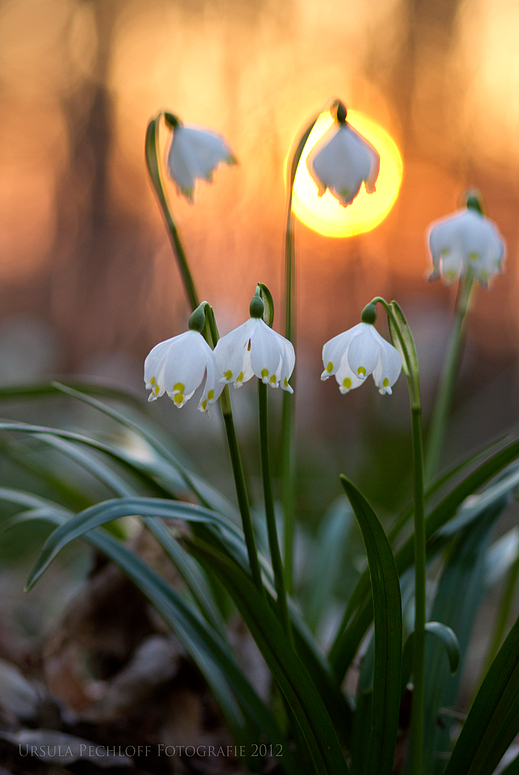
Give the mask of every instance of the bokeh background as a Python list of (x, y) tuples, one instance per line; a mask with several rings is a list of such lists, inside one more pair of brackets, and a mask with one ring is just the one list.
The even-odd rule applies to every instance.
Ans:
[[(142, 362), (152, 345), (185, 329), (188, 309), (162, 220), (144, 169), (144, 139), (147, 122), (160, 109), (170, 109), (187, 122), (209, 126), (225, 135), (241, 165), (217, 170), (214, 186), (201, 183), (192, 206), (170, 191), (171, 202), (201, 295), (214, 306), (222, 333), (244, 320), (258, 279), (271, 287), (281, 320), (285, 205), (285, 158), (302, 125), (334, 96), (379, 122), (396, 140), (403, 156), (404, 177), (399, 199), (386, 220), (372, 232), (349, 239), (329, 239), (296, 224), (298, 333), (297, 405), (300, 515), (313, 530), (323, 509), (339, 495), (338, 472), (355, 478), (385, 515), (409, 497), (410, 438), (405, 380), (400, 379), (392, 398), (379, 396), (372, 384), (341, 398), (334, 382), (320, 383), (320, 350), (324, 341), (357, 322), (362, 308), (375, 294), (397, 299), (409, 318), (418, 346), (427, 421), (439, 372), (456, 290), (428, 281), (424, 232), (430, 221), (454, 211), (466, 186), (478, 186), (509, 247), (506, 271), (489, 290), (476, 292), (447, 442), (445, 464), (511, 429), (519, 420), (517, 359), (519, 322), (517, 256), (519, 229), (519, 60), (517, 54), (518, 5), (508, 0), (348, 0), (2, 0), (0, 7), (0, 381), (3, 385), (58, 375), (79, 375), (107, 379), (143, 395)], [(217, 412), (208, 422), (191, 402), (179, 413), (166, 398), (151, 407), (152, 417), (171, 429), (205, 476), (232, 492)], [(255, 393), (252, 383), (233, 395), (253, 481), (255, 468)], [(79, 423), (78, 415), (47, 402), (38, 409), (18, 404), (11, 417)], [(100, 421), (84, 413), (79, 419), (99, 430)], [(275, 420), (279, 396), (272, 396)]]

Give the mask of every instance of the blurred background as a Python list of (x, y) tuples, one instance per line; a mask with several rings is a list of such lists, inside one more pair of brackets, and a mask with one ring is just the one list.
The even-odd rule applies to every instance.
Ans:
[[(169, 189), (171, 203), (200, 293), (214, 306), (221, 333), (244, 321), (257, 280), (268, 284), (278, 305), (275, 327), (281, 329), (286, 156), (302, 126), (334, 96), (371, 117), (390, 133), (400, 148), (405, 172), (400, 194), (390, 214), (375, 230), (349, 239), (326, 238), (296, 223), (298, 335), (297, 399), (300, 515), (314, 530), (321, 511), (339, 495), (338, 472), (354, 478), (386, 516), (409, 497), (410, 437), (406, 383), (401, 377), (392, 397), (380, 396), (372, 384), (341, 397), (334, 381), (320, 383), (322, 343), (358, 321), (362, 308), (375, 294), (397, 299), (408, 317), (417, 342), (422, 377), (426, 420), (431, 407), (455, 298), (455, 288), (427, 283), (426, 225), (455, 210), (466, 187), (477, 186), (508, 245), (506, 271), (487, 292), (477, 288), (447, 444), (445, 464), (505, 432), (518, 422), (518, 278), (516, 258), (519, 232), (519, 60), (517, 56), (518, 5), (507, 0), (352, 0), (348, 1), (274, 0), (1, 0), (0, 5), (0, 385), (69, 374), (108, 379), (145, 397), (141, 363), (155, 343), (185, 330), (188, 308), (163, 223), (146, 175), (143, 144), (147, 122), (160, 109), (169, 109), (185, 121), (210, 127), (226, 136), (241, 164), (217, 170), (214, 185), (200, 184), (192, 206)], [(232, 493), (228, 467), (221, 462), (223, 443), (217, 411), (208, 422), (191, 402), (179, 413), (165, 397), (149, 408), (153, 418), (174, 432), (187, 454), (212, 481)], [(251, 383), (235, 394), (239, 430), (246, 445), (249, 471), (255, 472), (255, 391)], [(46, 422), (101, 424), (83, 410), (81, 416), (53, 401), (39, 407), (17, 404), (9, 416)], [(272, 395), (274, 420), (280, 396)]]

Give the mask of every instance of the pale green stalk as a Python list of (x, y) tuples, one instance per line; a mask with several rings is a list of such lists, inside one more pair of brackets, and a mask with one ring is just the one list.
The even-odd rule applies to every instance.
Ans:
[(428, 484), (438, 472), (448, 416), (463, 347), (465, 322), (470, 300), (474, 277), (471, 272), (467, 272), (460, 281), (456, 302), (453, 321), (449, 337), (446, 355), (434, 406), (431, 419), (427, 445), (425, 472), (425, 479)]
[[(293, 562), (295, 519), (295, 476), (294, 441), (295, 396), (283, 390), (281, 430), (281, 476), (284, 523), (284, 554), (286, 587), (291, 593), (293, 585)], [(285, 337), (295, 345), (296, 325), (295, 275), (294, 238), (294, 218), (292, 207), (294, 180), (304, 147), (317, 119), (313, 119), (302, 135), (296, 147), (291, 165), (287, 188), (288, 194), (285, 240)], [(291, 379), (292, 388), (295, 384), (295, 369)]]
[(160, 150), (158, 136), (158, 129), (162, 113), (160, 113), (149, 122), (146, 135), (145, 148), (146, 162), (151, 181), (162, 213), (165, 221), (171, 244), (175, 254), (188, 300), (192, 310), (196, 309), (200, 303), (189, 267), (186, 255), (175, 223), (171, 214), (161, 176), (159, 158)]
[(404, 371), (407, 377), (412, 417), (414, 515), (415, 612), (414, 623), (412, 669), (413, 679), (413, 694), (409, 762), (411, 775), (421, 775), (423, 767), (424, 705), (425, 628), (426, 620), (426, 545), (424, 479), (423, 444), (421, 418), (421, 401), (419, 383), (418, 363), (413, 339), (404, 317), (396, 302), (389, 304), (377, 296), (370, 304), (382, 303), (387, 313), (393, 342), (402, 355)]
[(267, 391), (268, 387), (259, 379), (258, 384), (259, 409), (260, 449), (265, 511), (269, 546), (276, 590), (280, 621), (289, 639), (292, 643), (292, 633), (287, 602), (285, 579), (277, 532), (271, 476), (268, 431), (268, 400)]
[[(200, 305), (195, 285), (181, 241), (168, 204), (160, 173), (158, 131), (159, 123), (163, 114), (159, 113), (148, 125), (146, 136), (145, 150), (148, 172), (167, 226), (169, 236), (177, 261), (190, 307), (194, 312)], [(246, 483), (233, 418), (228, 387), (226, 386), (221, 396), (220, 401), (236, 492), (252, 577), (258, 589), (263, 592), (261, 572), (253, 529)], [(207, 303), (203, 302), (206, 318), (205, 337), (214, 348), (219, 337), (213, 310)]]

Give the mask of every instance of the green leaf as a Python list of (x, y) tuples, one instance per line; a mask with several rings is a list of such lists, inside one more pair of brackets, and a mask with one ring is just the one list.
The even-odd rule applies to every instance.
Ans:
[(452, 753), (445, 775), (491, 775), (507, 749), (519, 731), (519, 618), (513, 626), (490, 668), (477, 695)]
[(383, 529), (375, 513), (360, 491), (345, 476), (341, 475), (341, 482), (359, 523), (365, 544), (371, 578), (374, 616), (375, 648), (370, 741), (365, 775), (391, 775), (398, 728), (402, 647), (402, 610), (399, 580), (392, 551)]
[(348, 503), (342, 497), (335, 502), (322, 519), (315, 541), (315, 548), (313, 552), (312, 572), (307, 584), (308, 594), (303, 606), (306, 621), (313, 632), (317, 632), (323, 616), (326, 612), (331, 600), (344, 564), (344, 552), (349, 532), (354, 522), (353, 513)]
[(321, 697), (299, 657), (287, 640), (286, 635), (271, 606), (258, 591), (249, 576), (226, 556), (204, 542), (187, 539), (191, 552), (216, 573), (233, 599), (289, 705), (306, 741), (318, 775), (345, 775), (348, 770), (333, 724)]
[(215, 513), (197, 505), (152, 498), (121, 498), (101, 503), (87, 509), (59, 527), (49, 536), (35, 565), (29, 576), (26, 589), (31, 588), (63, 547), (73, 539), (109, 521), (123, 516), (136, 515), (147, 517), (158, 517), (180, 519), (194, 522), (209, 523), (222, 530), (233, 547), (240, 543), (240, 534), (238, 529)]
[(460, 653), (458, 640), (454, 631), (446, 625), (439, 622), (432, 621), (425, 625), (426, 632), (433, 635), (442, 643), (448, 658), (451, 675), (456, 674), (460, 661)]
[[(459, 644), (462, 668), (469, 646), (478, 612), (484, 599), (484, 569), (491, 528), (502, 513), (506, 500), (486, 508), (476, 521), (465, 527), (448, 546), (446, 561), (440, 576), (430, 616), (455, 629)], [(439, 708), (458, 707), (462, 669), (453, 677), (448, 675), (442, 648), (437, 644), (428, 642), (426, 650), (425, 709), (424, 770), (425, 774), (443, 772), (443, 764), (437, 753), (448, 753), (451, 748), (451, 718), (445, 717), (443, 727), (439, 726), (437, 722)]]
[[(244, 539), (239, 529), (215, 513), (196, 505), (150, 498), (134, 497), (107, 501), (90, 508), (70, 519), (51, 534), (45, 544), (27, 583), (31, 587), (49, 565), (57, 554), (68, 542), (113, 519), (134, 514), (185, 520), (192, 523), (200, 537), (220, 551), (229, 555), (248, 573), (247, 555)], [(293, 626), (298, 652), (317, 687), (336, 723), (347, 733), (351, 715), (349, 707), (337, 687), (327, 663), (319, 654), (315, 645), (299, 618), (292, 612)], [(164, 544), (167, 551), (178, 559), (177, 552), (166, 538), (166, 534), (160, 526), (153, 527), (153, 520), (145, 519), (146, 524)], [(191, 582), (195, 596), (206, 616), (211, 620), (196, 584)], [(22, 500), (23, 504), (34, 507), (46, 507), (46, 502)], [(271, 570), (262, 558), (267, 581), (272, 575)], [(198, 533), (203, 527), (206, 532)]]
[[(300, 775), (288, 745), (277, 724), (273, 715), (258, 696), (237, 665), (227, 645), (187, 603), (155, 572), (121, 543), (110, 536), (99, 531), (91, 531), (85, 538), (92, 544), (118, 564), (146, 596), (180, 639), (208, 682), (237, 742), (244, 741), (250, 746), (251, 737), (244, 727), (244, 721), (236, 704), (235, 696), (248, 716), (274, 746), (279, 746), (283, 753), (279, 762), (288, 775)], [(0, 498), (42, 507), (49, 504), (42, 499), (26, 498), (26, 494), (0, 488)], [(66, 522), (59, 507), (51, 520), (50, 509), (45, 518), (63, 527)]]
[[(428, 558), (432, 559), (444, 546), (445, 542), (433, 543), (433, 537), (455, 514), (458, 508), (466, 498), (475, 492), (519, 456), (519, 441), (514, 441), (487, 460), (467, 476), (442, 499), (431, 511), (425, 521), (426, 535), (428, 542)], [(329, 653), (328, 659), (340, 683), (341, 682), (372, 619), (372, 608), (370, 600), (363, 595), (361, 586), (366, 584), (362, 576), (347, 609), (348, 619), (344, 619)], [(399, 575), (412, 566), (414, 558), (414, 540), (412, 535), (395, 555), (395, 559)]]
[[(74, 381), (69, 387), (90, 395), (96, 395), (122, 402), (133, 407), (146, 414), (148, 404), (139, 394), (113, 387), (107, 384), (92, 382)], [(59, 396), (62, 392), (54, 385), (47, 382), (16, 385), (9, 385), (0, 387), (0, 400), (15, 400), (37, 398), (51, 396)]]

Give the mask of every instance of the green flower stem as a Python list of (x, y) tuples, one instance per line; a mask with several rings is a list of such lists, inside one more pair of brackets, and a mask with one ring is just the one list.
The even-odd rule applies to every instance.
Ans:
[(415, 602), (415, 613), (412, 666), (413, 680), (413, 700), (412, 705), (410, 751), (409, 755), (410, 771), (415, 775), (421, 775), (423, 767), (424, 703), (425, 632), (426, 616), (426, 544), (423, 445), (421, 417), (421, 401), (419, 383), (418, 363), (413, 338), (404, 316), (396, 302), (389, 303), (377, 296), (370, 304), (381, 303), (386, 311), (393, 340), (402, 355), (404, 371), (407, 377), (412, 418), (413, 476), (414, 505)]
[[(260, 567), (250, 510), (249, 500), (233, 416), (228, 386), (226, 384), (220, 398), (220, 403), (229, 451), (237, 498), (248, 555), (252, 578), (257, 588), (263, 593), (263, 587)], [(209, 342), (214, 348), (219, 338), (219, 334), (213, 310), (209, 304), (204, 303), (206, 315), (206, 331)]]
[(271, 477), (268, 432), (268, 400), (267, 391), (268, 387), (259, 379), (258, 384), (259, 408), (260, 448), (265, 510), (269, 545), (276, 589), (280, 620), (289, 640), (293, 643), (286, 593), (285, 579), (277, 532)]
[[(295, 520), (295, 476), (294, 443), (295, 407), (295, 396), (283, 390), (281, 429), (281, 477), (284, 524), (284, 547), (285, 581), (287, 589), (291, 594), (293, 586), (293, 563)], [(304, 147), (317, 119), (312, 119), (299, 140), (293, 155), (287, 187), (288, 193), (285, 241), (285, 337), (295, 345), (296, 317), (295, 292), (294, 216), (292, 208), (294, 180)], [(295, 384), (295, 370), (291, 379), (292, 388)]]
[[(193, 311), (202, 305), (206, 316), (205, 336), (209, 344), (214, 347), (218, 341), (219, 335), (212, 307), (205, 302), (200, 305), (194, 282), (181, 241), (168, 204), (160, 173), (158, 131), (158, 127), (163, 114), (159, 113), (149, 124), (147, 129), (145, 147), (146, 162), (151, 181), (164, 217), (173, 249), (175, 253), (190, 306)], [(221, 396), (220, 401), (238, 503), (253, 581), (259, 590), (263, 591), (261, 572), (250, 511), (249, 501), (233, 417), (228, 387), (226, 386)]]
[(410, 771), (415, 775), (420, 775), (422, 768), (424, 724), (424, 680), (426, 605), (426, 548), (423, 450), (421, 418), (421, 407), (414, 406), (412, 410), (414, 498), (415, 505), (414, 516), (415, 591), (415, 606), (412, 667), (413, 679), (413, 694), (411, 724), (410, 755)]
[(161, 210), (165, 221), (168, 233), (177, 261), (186, 293), (192, 310), (199, 306), (199, 300), (183, 246), (169, 207), (161, 177), (159, 159), (160, 151), (158, 137), (158, 130), (162, 114), (161, 112), (149, 122), (146, 134), (145, 149), (146, 162), (151, 181)]
[(425, 476), (426, 482), (430, 482), (438, 471), (448, 415), (462, 351), (463, 347), (465, 322), (470, 300), (474, 277), (470, 271), (460, 281), (456, 302), (453, 323), (451, 328), (445, 360), (431, 419), (427, 446)]

